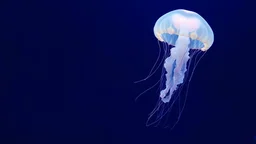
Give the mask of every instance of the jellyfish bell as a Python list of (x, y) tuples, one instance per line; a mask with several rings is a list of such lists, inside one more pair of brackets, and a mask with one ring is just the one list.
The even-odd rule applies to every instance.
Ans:
[(191, 49), (199, 49), (203, 51), (207, 51), (212, 45), (214, 40), (214, 35), (212, 30), (208, 23), (207, 23), (205, 19), (195, 12), (187, 10), (182, 9), (178, 9), (165, 14), (158, 19), (155, 24), (154, 29), (154, 33), (156, 37), (159, 41), (169, 43), (167, 44), (175, 46), (175, 43), (177, 39), (177, 36), (182, 36), (186, 37), (190, 39), (190, 44), (187, 46)]
[[(189, 50), (197, 50), (203, 52), (208, 50), (212, 46), (214, 39), (214, 35), (212, 30), (208, 23), (201, 16), (195, 12), (190, 11), (182, 9), (178, 9), (165, 14), (158, 19), (155, 24), (154, 29), (154, 35), (159, 41), (167, 44), (167, 48), (169, 48), (169, 54), (166, 55), (164, 63), (164, 69), (163, 76), (165, 80), (161, 79), (163, 85), (160, 89), (160, 98), (156, 106), (152, 112), (151, 112), (146, 125), (151, 125), (159, 122), (171, 109), (174, 103), (179, 96), (177, 92), (181, 86), (188, 77), (185, 77), (187, 72), (189, 69), (189, 61), (192, 57)], [(179, 113), (179, 118), (183, 110), (184, 105)], [(155, 116), (154, 120), (151, 119)], [(193, 71), (190, 77), (192, 77)], [(185, 106), (185, 100), (184, 103)]]

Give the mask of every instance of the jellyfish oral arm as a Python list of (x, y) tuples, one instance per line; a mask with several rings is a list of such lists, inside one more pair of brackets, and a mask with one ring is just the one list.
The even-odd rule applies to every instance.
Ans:
[(189, 38), (184, 36), (179, 36), (174, 47), (170, 50), (171, 54), (170, 56), (166, 58), (164, 65), (164, 67), (166, 71), (165, 77), (166, 77), (165, 89), (161, 90), (160, 95), (161, 100), (165, 103), (169, 102), (171, 99), (172, 95), (176, 89), (177, 89), (179, 84), (182, 84), (184, 79), (185, 73), (187, 71), (186, 66), (189, 59), (189, 50), (188, 46), (190, 42)]

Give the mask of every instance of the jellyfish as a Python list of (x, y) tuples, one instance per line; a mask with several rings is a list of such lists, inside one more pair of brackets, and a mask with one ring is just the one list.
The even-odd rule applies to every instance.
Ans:
[[(165, 43), (167, 46), (167, 50), (164, 52), (169, 52), (164, 56), (166, 56), (164, 61), (163, 68), (162, 78), (163, 86), (160, 87), (160, 93), (159, 100), (154, 110), (150, 114), (146, 125), (150, 125), (160, 121), (166, 113), (170, 111), (170, 109), (178, 96), (174, 97), (175, 94), (179, 96), (178, 91), (179, 89), (187, 78), (186, 75), (189, 65), (188, 65), (190, 60), (193, 55), (190, 54), (191, 51), (196, 51), (205, 52), (212, 46), (214, 39), (214, 35), (212, 30), (208, 23), (200, 15), (195, 12), (190, 11), (182, 9), (178, 9), (167, 13), (162, 16), (157, 20), (153, 29), (155, 37), (157, 38), (159, 42)], [(158, 111), (158, 113), (154, 121), (149, 122), (150, 120)], [(178, 117), (180, 117), (182, 110), (181, 110)], [(169, 107), (165, 105), (169, 103)]]

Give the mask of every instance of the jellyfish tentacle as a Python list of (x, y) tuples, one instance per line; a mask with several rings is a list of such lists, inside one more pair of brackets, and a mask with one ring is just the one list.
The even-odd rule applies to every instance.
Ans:
[(165, 73), (166, 78), (165, 89), (161, 90), (160, 94), (161, 100), (165, 103), (170, 101), (171, 97), (174, 92), (178, 87), (178, 85), (183, 83), (186, 70), (187, 70), (186, 66), (189, 59), (189, 52), (188, 45), (190, 41), (189, 38), (183, 36), (179, 36), (176, 43), (176, 47), (172, 48), (170, 57), (166, 58), (164, 66), (166, 71), (166, 75)]

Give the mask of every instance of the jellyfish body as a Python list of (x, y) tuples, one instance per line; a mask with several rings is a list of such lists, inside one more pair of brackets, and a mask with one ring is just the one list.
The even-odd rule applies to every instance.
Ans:
[[(190, 64), (192, 56), (189, 51), (199, 51), (203, 52), (208, 50), (212, 45), (214, 40), (214, 36), (213, 32), (211, 28), (205, 20), (198, 14), (194, 12), (182, 9), (178, 9), (165, 14), (158, 19), (155, 24), (154, 29), (154, 34), (159, 41), (167, 45), (166, 47), (170, 53), (165, 55), (164, 67), (164, 71), (161, 76), (161, 82), (163, 82), (163, 86), (160, 86), (160, 98), (155, 108), (150, 114), (147, 122), (147, 126), (158, 123), (171, 109), (177, 98), (179, 97), (180, 93), (177, 92), (188, 77), (186, 77), (186, 73), (188, 73), (189, 68), (188, 64)], [(184, 106), (179, 112), (178, 120), (176, 122), (173, 126), (175, 126), (178, 121), (183, 110)], [(191, 73), (190, 78), (192, 77), (193, 72)], [(154, 116), (157, 117), (152, 121)], [(165, 82), (162, 78), (165, 77)], [(195, 65), (193, 69), (194, 72)]]
[(165, 77), (166, 79), (165, 85), (165, 89), (161, 90), (160, 95), (161, 100), (165, 103), (170, 101), (171, 98), (174, 91), (177, 90), (178, 86), (183, 83), (185, 74), (187, 70), (187, 63), (190, 58), (189, 55), (189, 49), (199, 49), (202, 51), (208, 50), (213, 43), (214, 37), (213, 32), (211, 28), (205, 20), (198, 14), (194, 12), (186, 10), (180, 9), (179, 10), (175, 10), (168, 13), (159, 18), (156, 23), (154, 27), (154, 33), (156, 37), (159, 41), (164, 42), (168, 44), (174, 46), (170, 51), (170, 56), (165, 59), (164, 67), (166, 71)]

